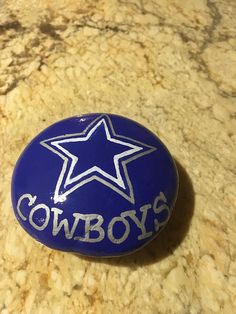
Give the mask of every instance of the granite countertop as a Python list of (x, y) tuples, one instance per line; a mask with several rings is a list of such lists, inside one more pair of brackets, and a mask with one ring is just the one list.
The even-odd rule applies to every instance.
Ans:
[[(0, 219), (0, 314), (15, 313), (43, 314), (86, 313), (143, 313), (147, 314), (166, 313), (236, 313), (236, 218), (235, 214), (236, 194), (235, 186), (236, 104), (236, 4), (234, 0), (208, 0), (112, 1), (84, 1), (66, 0), (62, 1), (4, 0), (0, 2)], [(38, 132), (57, 120), (87, 112), (111, 112), (129, 117), (143, 124), (159, 135), (176, 159), (180, 176), (180, 191), (175, 210), (169, 224), (159, 237), (142, 250), (127, 257), (112, 259), (86, 259), (70, 254), (51, 250), (33, 240), (18, 224), (13, 214), (10, 195), (11, 175), (16, 161), (23, 148)]]

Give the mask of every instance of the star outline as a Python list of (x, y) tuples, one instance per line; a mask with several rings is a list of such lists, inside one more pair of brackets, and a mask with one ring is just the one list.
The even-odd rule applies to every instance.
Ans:
[[(116, 133), (110, 118), (107, 114), (101, 114), (92, 121), (83, 131), (78, 133), (66, 134), (57, 136), (41, 141), (40, 140), (40, 144), (54, 153), (58, 155), (63, 159), (63, 163), (60, 174), (58, 178), (55, 190), (54, 203), (64, 202), (67, 196), (76, 190), (80, 187), (94, 180), (99, 182), (110, 188), (114, 191), (119, 194), (128, 201), (133, 204), (135, 203), (133, 188), (128, 172), (127, 168), (127, 164), (132, 161), (143, 156), (151, 153), (157, 149), (156, 147), (149, 145), (137, 140)], [(53, 141), (61, 140), (60, 142), (68, 138), (78, 140), (78, 136), (87, 135), (85, 138), (89, 139), (88, 135), (89, 135), (91, 131), (93, 135), (92, 130), (98, 128), (100, 125), (96, 124), (99, 120), (104, 124), (107, 138), (107, 130), (109, 135), (114, 136), (110, 138), (116, 140), (122, 139), (130, 141), (139, 145), (143, 148), (137, 150), (141, 152), (134, 155), (127, 159), (120, 161), (129, 191), (129, 195), (119, 189), (113, 184), (100, 177), (95, 174), (87, 178), (76, 184), (61, 194), (59, 194), (60, 189), (63, 184), (63, 179), (65, 176), (68, 164), (70, 160), (59, 151), (47, 144), (48, 141), (52, 145)], [(78, 159), (78, 157), (72, 154), (77, 160), (72, 168), (70, 165), (70, 176), (72, 173), (75, 165)], [(128, 142), (124, 142), (127, 146), (131, 146), (138, 147)], [(129, 150), (113, 156), (113, 162), (115, 156), (131, 151)], [(145, 146), (149, 150), (142, 151)], [(74, 180), (74, 181), (67, 183), (67, 185), (78, 180)], [(66, 149), (66, 155), (70, 154)], [(64, 147), (56, 148), (60, 150)], [(106, 123), (110, 124), (108, 128)], [(111, 134), (108, 132), (111, 131)], [(130, 153), (132, 154), (136, 152)], [(92, 173), (95, 171), (91, 171)], [(73, 157), (72, 160), (73, 163)]]

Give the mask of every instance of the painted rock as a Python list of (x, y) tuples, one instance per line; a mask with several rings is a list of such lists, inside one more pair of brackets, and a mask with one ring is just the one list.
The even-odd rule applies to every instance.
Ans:
[(178, 176), (175, 164), (169, 152), (162, 142), (152, 133), (141, 125), (129, 119), (120, 116), (108, 114), (89, 114), (66, 119), (52, 125), (40, 133), (25, 149), (16, 164), (12, 180), (12, 201), (15, 214), (22, 227), (34, 238), (49, 247), (55, 249), (74, 252), (90, 256), (118, 256), (130, 253), (142, 247), (155, 237), (163, 228), (169, 219), (177, 196), (178, 184)]

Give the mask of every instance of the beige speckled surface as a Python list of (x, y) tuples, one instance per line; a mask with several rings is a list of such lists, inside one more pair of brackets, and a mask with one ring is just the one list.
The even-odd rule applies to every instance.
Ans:
[[(71, 313), (143, 313), (147, 314), (166, 313), (236, 313), (236, 221), (235, 211), (236, 197), (235, 185), (236, 103), (236, 4), (234, 0), (214, 0), (106, 1), (54, 1), (13, 0), (0, 2), (0, 201), (0, 313), (58, 314)], [(88, 260), (69, 254), (53, 251), (32, 240), (20, 227), (13, 216), (10, 197), (10, 181), (13, 168), (20, 153), (29, 140), (45, 127), (62, 118), (87, 112), (103, 112), (119, 113), (139, 121), (160, 136), (177, 160), (180, 173), (180, 195), (172, 218), (168, 226), (157, 239), (140, 252), (123, 258), (107, 260)]]

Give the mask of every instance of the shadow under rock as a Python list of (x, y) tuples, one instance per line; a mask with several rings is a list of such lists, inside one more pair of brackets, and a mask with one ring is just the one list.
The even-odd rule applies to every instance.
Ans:
[(194, 189), (190, 178), (186, 171), (179, 162), (175, 160), (179, 175), (179, 191), (175, 206), (171, 217), (167, 225), (157, 237), (144, 247), (138, 251), (131, 254), (119, 257), (109, 258), (99, 258), (79, 256), (79, 257), (88, 261), (99, 263), (103, 263), (111, 265), (136, 267), (156, 263), (172, 254), (177, 247), (179, 246), (186, 236), (189, 229), (194, 210)]

